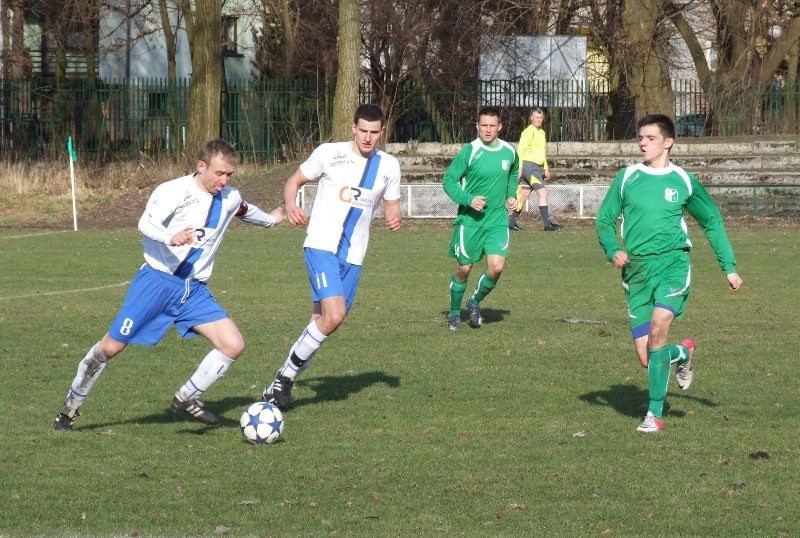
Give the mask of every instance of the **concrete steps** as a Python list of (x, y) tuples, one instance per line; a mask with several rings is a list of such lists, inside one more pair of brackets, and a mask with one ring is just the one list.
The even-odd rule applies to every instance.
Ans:
[[(733, 170), (692, 167), (675, 160), (676, 164), (684, 167), (695, 174), (704, 185), (800, 185), (800, 169), (794, 171), (778, 170)], [(615, 169), (599, 170), (579, 170), (551, 166), (552, 184), (570, 184), (609, 185), (616, 171), (625, 165), (621, 165)], [(422, 170), (403, 168), (403, 182), (410, 183), (441, 183), (444, 170)]]
[[(672, 153), (672, 158), (675, 163), (694, 173), (705, 185), (800, 185), (800, 145), (795, 141), (754, 141), (728, 143), (712, 142), (677, 144)], [(634, 142), (570, 143), (551, 143), (548, 147), (548, 159), (555, 184), (593, 184), (608, 185), (620, 168), (639, 161), (638, 145)], [(447, 145), (427, 143), (418, 145), (412, 142), (407, 144), (389, 144), (385, 149), (400, 160), (405, 183), (439, 183), (445, 169), (462, 146), (458, 144)]]

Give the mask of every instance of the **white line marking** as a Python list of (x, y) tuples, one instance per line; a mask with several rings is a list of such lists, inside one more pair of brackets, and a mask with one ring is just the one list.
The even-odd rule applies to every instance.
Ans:
[(0, 297), (0, 301), (18, 299), (61, 295), (94, 291), (106, 289), (123, 286), (129, 284), (131, 281), (124, 281), (124, 282), (97, 287), (76, 289), (72, 290), (66, 290), (47, 292), (42, 292), (19, 295), (12, 296)]
[(58, 230), (60, 231), (55, 231), (36, 233), (26, 234), (20, 235), (4, 236), (0, 235), (0, 239), (17, 239), (43, 236), (55, 234), (66, 233), (68, 230)]

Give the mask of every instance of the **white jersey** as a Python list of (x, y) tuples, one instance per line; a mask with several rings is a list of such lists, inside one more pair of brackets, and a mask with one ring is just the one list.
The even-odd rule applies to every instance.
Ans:
[[(249, 222), (268, 227), (275, 225), (274, 219), (255, 206), (249, 206), (242, 198), (238, 190), (229, 186), (224, 187), (218, 194), (214, 195), (199, 187), (192, 174), (160, 184), (153, 192), (139, 221), (138, 229), (143, 235), (142, 241), (146, 263), (157, 270), (185, 278), (206, 282), (211, 275), (215, 258), (223, 236), (233, 217), (238, 216)], [(174, 246), (169, 244), (172, 236), (187, 228), (194, 228), (196, 240), (193, 244)]]
[(378, 149), (369, 159), (353, 152), (351, 142), (321, 144), (299, 168), (308, 180), (318, 180), (318, 188), (307, 231), (304, 247), (329, 251), (351, 264), (362, 265), (368, 244), (371, 222), (381, 200), (399, 200), (401, 172), (399, 163), (396, 158)]

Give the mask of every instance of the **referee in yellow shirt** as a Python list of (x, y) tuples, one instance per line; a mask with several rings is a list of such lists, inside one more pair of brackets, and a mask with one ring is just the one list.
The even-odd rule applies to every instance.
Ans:
[(550, 175), (546, 158), (546, 134), (542, 126), (544, 119), (544, 112), (540, 107), (534, 107), (530, 115), (530, 124), (521, 134), (518, 146), (518, 152), (521, 163), (520, 174), (517, 191), (517, 204), (515, 209), (509, 213), (508, 227), (512, 230), (522, 230), (518, 223), (518, 219), (533, 188), (537, 192), (539, 210), (544, 226), (544, 231), (558, 231), (562, 226), (550, 220), (547, 203), (547, 190), (544, 182), (550, 180)]

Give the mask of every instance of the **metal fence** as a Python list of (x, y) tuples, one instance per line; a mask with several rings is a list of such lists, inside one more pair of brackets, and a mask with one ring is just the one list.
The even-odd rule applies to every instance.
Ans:
[[(728, 217), (800, 217), (800, 185), (778, 185), (724, 186), (707, 186), (707, 188), (723, 214)], [(548, 185), (548, 205), (550, 213), (575, 218), (594, 218), (608, 190), (608, 185), (552, 185)], [(441, 183), (414, 183), (402, 185), (401, 195), (403, 215), (407, 218), (429, 219), (434, 218), (454, 218), (458, 207), (444, 192)], [(298, 194), (298, 204), (307, 212), (312, 211), (317, 190), (317, 183), (310, 183), (303, 186)], [(529, 198), (523, 212), (532, 212), (538, 216), (538, 211)], [(382, 207), (377, 214), (382, 215)]]
[[(0, 154), (9, 158), (54, 157), (63, 153), (67, 136), (72, 136), (79, 154), (102, 159), (124, 158), (143, 153), (151, 156), (180, 154), (184, 152), (191, 80), (141, 79), (102, 80), (38, 78), (23, 80), (0, 79)], [(475, 113), (479, 106), (489, 104), (502, 107), (504, 115), (504, 138), (515, 141), (526, 124), (531, 105), (546, 108), (546, 128), (550, 141), (594, 141), (607, 139), (606, 123), (609, 112), (609, 89), (603, 82), (526, 80), (465, 81), (456, 88), (446, 88), (431, 81), (424, 83), (409, 81), (396, 90), (390, 116), (387, 142), (423, 142), (464, 143), (474, 138)], [(221, 134), (235, 144), (245, 159), (261, 161), (291, 159), (307, 153), (308, 148), (326, 139), (330, 133), (332, 85), (312, 78), (289, 81), (228, 81), (223, 89)], [(800, 111), (800, 85), (780, 82), (763, 91), (754, 87), (741, 93), (740, 108), (729, 111), (724, 119), (714, 116), (711, 96), (705, 94), (698, 81), (674, 80), (675, 114), (679, 136), (762, 134), (797, 134)], [(367, 83), (361, 86), (361, 100), (376, 102), (378, 97)]]
[[(127, 158), (142, 153), (155, 157), (162, 155), (179, 155), (185, 148), (191, 82), (186, 78), (170, 84), (167, 79), (124, 79), (107, 81), (72, 79), (37, 78), (19, 81), (0, 80), (0, 152), (10, 157), (33, 158), (52, 157), (64, 148), (67, 136), (72, 136), (79, 154), (92, 158)], [(317, 140), (329, 114), (322, 105), (325, 101), (311, 80), (257, 82), (253, 81), (229, 82), (223, 90), (221, 135), (235, 145), (245, 159), (259, 161), (288, 160), (304, 153), (304, 146)]]

